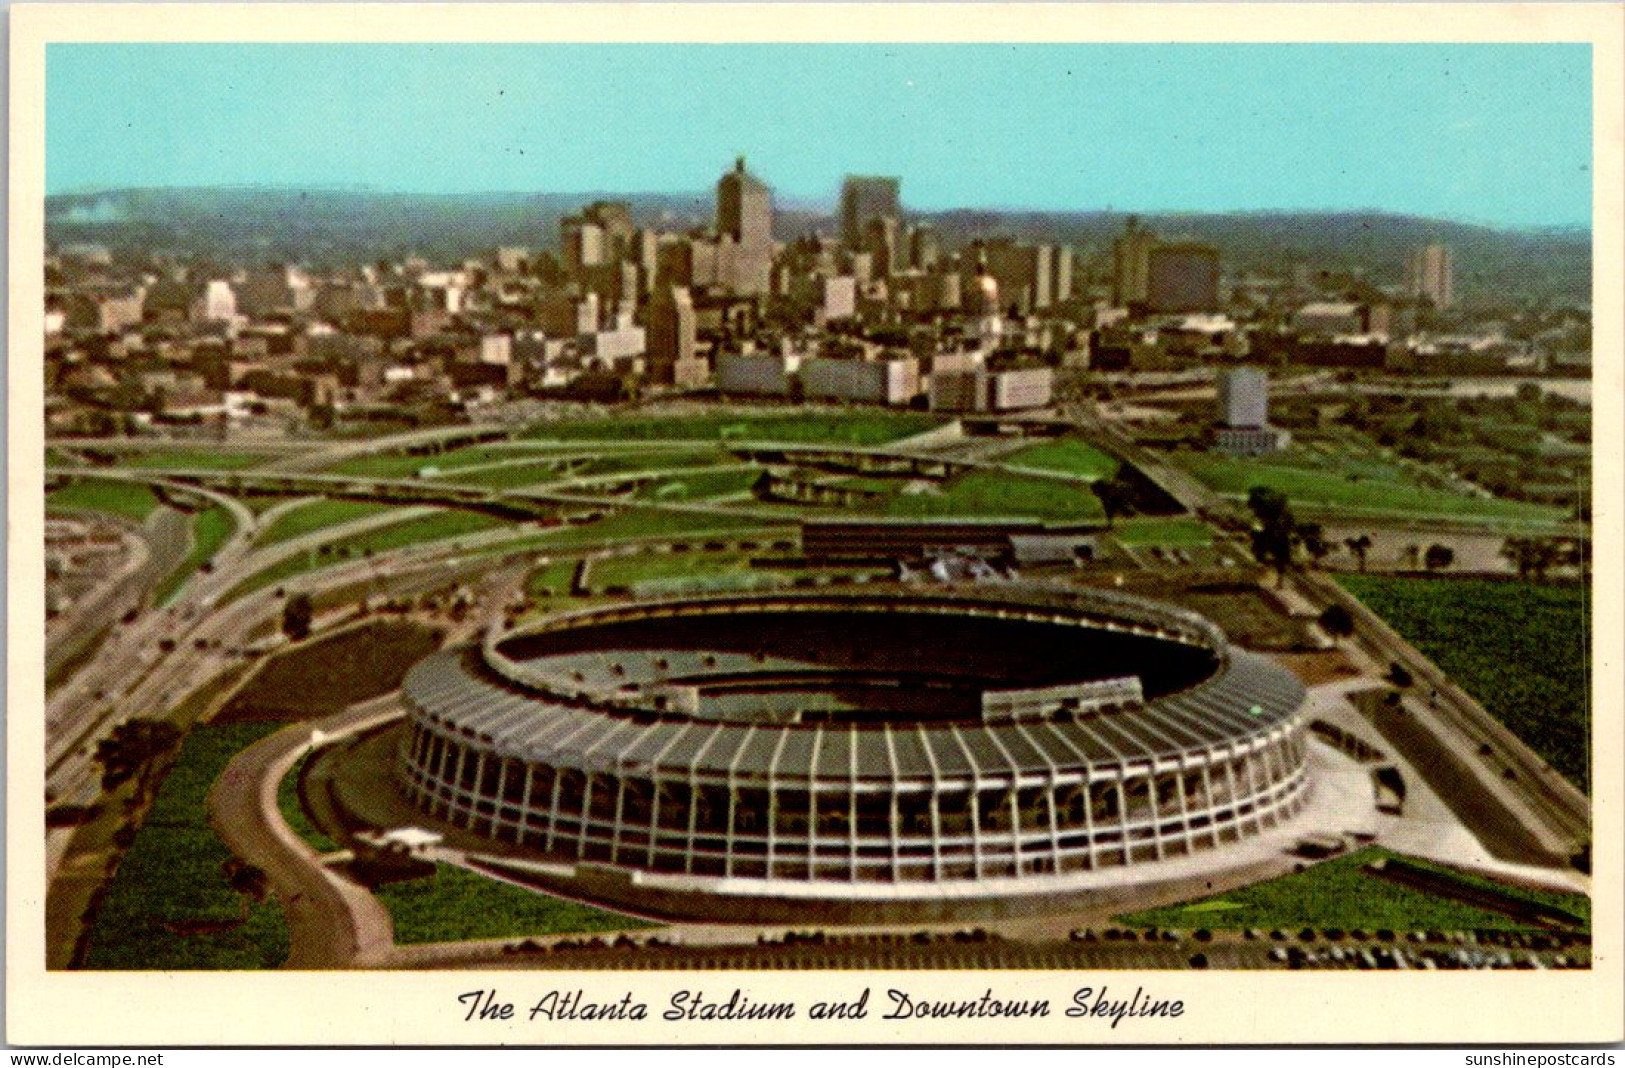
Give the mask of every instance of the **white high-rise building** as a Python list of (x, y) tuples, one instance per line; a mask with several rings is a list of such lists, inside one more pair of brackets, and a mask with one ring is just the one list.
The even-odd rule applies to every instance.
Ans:
[(1268, 420), (1268, 381), (1266, 373), (1258, 368), (1224, 368), (1219, 372), (1217, 384), (1217, 425), (1215, 429), (1215, 447), (1218, 451), (1234, 455), (1257, 455), (1277, 451), (1289, 441), (1287, 433), (1270, 426)]
[(1410, 292), (1413, 297), (1429, 299), (1436, 309), (1447, 309), (1453, 305), (1453, 271), (1451, 249), (1443, 244), (1431, 244), (1418, 250), (1413, 254), (1410, 264)]

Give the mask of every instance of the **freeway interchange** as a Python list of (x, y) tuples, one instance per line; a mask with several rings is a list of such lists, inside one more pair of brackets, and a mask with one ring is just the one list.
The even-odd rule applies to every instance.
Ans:
[[(209, 566), (189, 577), (169, 604), (137, 612), (133, 618), (91, 620), (111, 632), (94, 654), (46, 697), (46, 793), (49, 804), (91, 804), (101, 793), (96, 746), (119, 722), (132, 717), (172, 716), (221, 678), (237, 678), (275, 643), (286, 598), (304, 593), (318, 600), (330, 621), (346, 615), (357, 602), (406, 597), (486, 579), (475, 614), (482, 623), (496, 623), (513, 600), (515, 569), (537, 556), (540, 525), (522, 519), (500, 528), (392, 548), (293, 574), (259, 588), (240, 590), (244, 579), (346, 537), (358, 536), (448, 507), (479, 508), (553, 522), (612, 514), (631, 503), (603, 476), (561, 472), (535, 485), (503, 488), (458, 483), (459, 471), (408, 478), (363, 476), (323, 471), (346, 458), (477, 442), (498, 451), (513, 450), (515, 457), (465, 469), (471, 473), (535, 460), (541, 446), (498, 440), (459, 428), (356, 443), (311, 442), (246, 472), (186, 465), (149, 468), (51, 466), (50, 476), (145, 483), (229, 509), (234, 529)], [(1514, 781), (1485, 773), (1485, 789), (1554, 861), (1572, 854), (1589, 836), (1589, 803), (1456, 687), (1441, 687), (1443, 702), (1420, 711), (1440, 737), (1466, 751), (1493, 739), (1502, 766), (1518, 770)], [(1248, 521), (1236, 506), (1134, 442), (1109, 421), (1081, 420), (1090, 437), (1137, 466), (1191, 513), (1236, 530)], [(256, 544), (271, 524), (292, 507), (320, 497), (385, 500), (397, 508), (270, 544)], [(735, 537), (756, 520), (764, 530), (793, 526), (794, 516), (750, 503), (638, 499), (636, 507), (697, 521), (726, 516)], [(1073, 481), (962, 454), (947, 459), (939, 441), (914, 447), (906, 441), (883, 447), (840, 446), (830, 452), (962, 470), (1006, 470)], [(1422, 678), (1442, 677), (1434, 666), (1390, 630), (1363, 626), (1355, 644), (1371, 664), (1408, 663)], [(580, 443), (557, 449), (557, 454), (651, 454), (693, 441)], [(1311, 613), (1339, 599), (1333, 584), (1288, 577), (1293, 592)], [(804, 442), (726, 442), (737, 457), (818, 451)], [(545, 551), (555, 556), (582, 558), (628, 540), (587, 538)], [(289, 499), (256, 515), (234, 494), (277, 493)], [(66, 828), (48, 834), (48, 873), (60, 865), (71, 833)], [(296, 947), (295, 958), (336, 964), (369, 959), (363, 938), (343, 960), (308, 956), (310, 946)], [(156, 586), (163, 576), (153, 567), (142, 578)], [(245, 834), (234, 817), (228, 839)]]

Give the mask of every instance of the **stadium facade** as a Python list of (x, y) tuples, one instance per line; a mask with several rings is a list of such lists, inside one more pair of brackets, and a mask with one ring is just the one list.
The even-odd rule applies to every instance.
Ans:
[(1231, 647), (1213, 624), (1181, 610), (1113, 593), (1007, 587), (710, 597), (623, 604), (556, 615), (473, 648), (444, 650), (412, 669), (403, 688), (411, 716), (399, 750), (398, 781), (421, 812), (517, 851), (574, 870), (608, 871), (651, 889), (841, 901), (917, 895), (991, 897), (1074, 882), (1102, 869), (1141, 865), (1227, 846), (1277, 826), (1304, 805), (1309, 792), (1303, 686), (1264, 657)]

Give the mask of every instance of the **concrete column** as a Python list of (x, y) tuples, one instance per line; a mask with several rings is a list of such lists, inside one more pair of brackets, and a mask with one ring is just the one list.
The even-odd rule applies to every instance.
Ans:
[(497, 825), (506, 820), (504, 810), (506, 805), (505, 796), (505, 787), (509, 772), (510, 761), (506, 758), (501, 758), (498, 767), (498, 780), (495, 793), (493, 815), (492, 838), (497, 837)]
[(937, 782), (934, 777), (929, 802), (929, 806), (932, 834), (932, 865), (931, 874), (933, 882), (940, 882), (942, 878), (940, 796)]
[(810, 778), (808, 785), (807, 864), (809, 880), (817, 880), (817, 856), (816, 847), (818, 835), (818, 817), (819, 813), (818, 794), (815, 788), (816, 780)]
[(973, 877), (980, 880), (983, 876), (983, 854), (980, 821), (980, 795), (981, 781), (978, 774), (973, 776), (970, 794), (970, 824), (973, 841)]
[(1019, 791), (1014, 775), (1012, 775), (1007, 804), (1011, 826), (1009, 838), (1013, 864), (1017, 879), (1025, 876), (1025, 855), (1022, 846), (1023, 828), (1020, 816)]
[(519, 828), (516, 838), (517, 844), (523, 845), (529, 835), (536, 831), (534, 824), (534, 812), (531, 801), (534, 778), (534, 764), (527, 760), (524, 764), (524, 773), (523, 796), (521, 802)]
[(1053, 774), (1045, 789), (1045, 802), (1048, 815), (1051, 849), (1052, 873), (1059, 874), (1062, 870), (1062, 858), (1059, 837), (1059, 823), (1054, 799), (1057, 786)]
[[(856, 778), (849, 775), (847, 796), (848, 806), (847, 812), (848, 822), (848, 858), (847, 881), (854, 883), (859, 881), (858, 858), (858, 814)], [(855, 746), (850, 750), (855, 754)]]
[(901, 881), (900, 870), (900, 850), (903, 834), (900, 816), (898, 787), (894, 777), (888, 788), (889, 811), (888, 818), (888, 830), (891, 853), (891, 882), (896, 883)]
[(1156, 859), (1160, 860), (1165, 857), (1162, 834), (1160, 805), (1158, 800), (1159, 788), (1159, 780), (1154, 760), (1147, 775), (1147, 794), (1151, 817), (1154, 850)]
[(1127, 866), (1133, 863), (1129, 827), (1129, 806), (1127, 800), (1126, 781), (1128, 773), (1127, 768), (1123, 767), (1119, 771), (1116, 787), (1119, 803), (1119, 822), (1120, 842), (1123, 864)]
[(589, 816), (594, 790), (594, 775), (589, 772), (584, 774), (584, 785), (582, 802), (578, 818), (578, 825), (576, 843), (576, 853), (577, 859), (584, 859), (586, 841), (589, 833)]
[(661, 784), (656, 771), (651, 771), (651, 777), (649, 783), (651, 791), (651, 810), (648, 831), (645, 866), (653, 868), (655, 864), (655, 855), (657, 848), (657, 838), (659, 823), (661, 796)]
[(1226, 780), (1229, 787), (1230, 795), (1228, 806), (1232, 810), (1231, 824), (1236, 830), (1239, 836), (1241, 832), (1241, 819), (1235, 812), (1242, 792), (1238, 788), (1235, 772), (1235, 763), (1242, 758), (1232, 745), (1227, 754), (1224, 766)]
[(737, 789), (731, 777), (728, 783), (728, 799), (726, 825), (724, 868), (724, 874), (729, 877), (733, 875), (735, 836), (735, 825), (737, 805)]
[(553, 851), (556, 842), (561, 799), (562, 774), (560, 769), (555, 766), (553, 776), (548, 826), (546, 836), (545, 850), (549, 853)]
[(1176, 792), (1180, 814), (1182, 818), (1181, 836), (1186, 856), (1195, 851), (1192, 830), (1190, 825), (1191, 817), (1190, 803), (1185, 791), (1186, 765), (1186, 755), (1182, 750), (1178, 759), (1178, 766), (1175, 772)]
[(1215, 799), (1212, 772), (1213, 753), (1205, 754), (1201, 767), (1205, 797), (1205, 811), (1208, 816), (1207, 830), (1211, 846), (1215, 847), (1219, 845), (1218, 829), (1215, 817), (1216, 804)]
[(617, 786), (616, 805), (610, 852), (611, 863), (618, 863), (626, 792), (627, 792), (627, 782), (625, 778), (619, 776), (615, 779)]
[(1086, 833), (1088, 869), (1092, 871), (1098, 869), (1098, 845), (1093, 814), (1093, 775), (1087, 775), (1082, 780), (1084, 823)]
[(684, 872), (692, 875), (694, 866), (695, 840), (697, 832), (698, 794), (698, 785), (691, 771), (689, 781), (689, 800), (687, 837), (684, 849)]

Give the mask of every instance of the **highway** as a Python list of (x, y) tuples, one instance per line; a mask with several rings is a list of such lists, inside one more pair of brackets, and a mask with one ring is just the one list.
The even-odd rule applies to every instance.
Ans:
[[(778, 526), (793, 522), (782, 512), (691, 502), (648, 501), (581, 491), (622, 476), (573, 476), (521, 489), (457, 488), (453, 471), (438, 480), (361, 478), (308, 472), (337, 458), (400, 448), (403, 440), (429, 445), (468, 441), (469, 428), (374, 441), (336, 451), (302, 452), (251, 473), (204, 470), (94, 471), (96, 477), (144, 480), (230, 507), (237, 526), (209, 573), (195, 574), (169, 608), (150, 610), (114, 632), (90, 661), (47, 700), (47, 793), (58, 801), (91, 802), (99, 795), (99, 770), (92, 758), (96, 742), (116, 723), (132, 716), (169, 715), (191, 693), (247, 660), (243, 650), (254, 634), (275, 633), (285, 601), (270, 587), (221, 603), (221, 596), (248, 575), (328, 542), (434, 512), (433, 504), (519, 501), (604, 509), (638, 506), (687, 515), (754, 516)], [(252, 748), (211, 796), (211, 810), (223, 837), (242, 855), (267, 856), (265, 866), (301, 933), (298, 942), (325, 948), (297, 950), (291, 967), (344, 967), (388, 950), (389, 934), (383, 931), (312, 858), (275, 815), (274, 784), (297, 757), (302, 741), (285, 731)], [(1558, 858), (1589, 831), (1589, 805), (1482, 709), (1397, 636), (1362, 625), (1376, 663), (1399, 659), (1445, 695), (1439, 733), (1466, 753), (1482, 738), (1493, 738), (1498, 752), (1518, 771), (1515, 783), (1487, 773), (1485, 787)], [(530, 523), (337, 563), (287, 579), (278, 587), (288, 595), (350, 589), (369, 597), (412, 595), (503, 569), (502, 545), (534, 541), (537, 532)], [(305, 494), (426, 491), (431, 500), (256, 550), (253, 539), (297, 501), (277, 506), (258, 518), (223, 490), (259, 478), (285, 482), (283, 489)], [(1242, 528), (1251, 518), (1241, 509), (1133, 442), (1121, 428), (1096, 416), (1081, 422), (1098, 439), (1136, 465), (1190, 510)], [(508, 568), (481, 600), (500, 607), (522, 583), (523, 573)], [(1331, 584), (1304, 581), (1296, 587), (1317, 608), (1340, 598)], [(848, 451), (942, 463), (940, 453), (892, 448)], [(728, 442), (730, 448), (819, 453), (809, 445)], [(54, 871), (69, 835), (52, 833), (47, 870)], [(1016, 470), (996, 461), (953, 459), (961, 467)], [(578, 556), (599, 546), (579, 541), (557, 555)], [(667, 451), (696, 443), (667, 441), (648, 444)], [(644, 443), (610, 443), (608, 452), (644, 447)], [(167, 556), (176, 556), (176, 538), (166, 538)], [(572, 445), (577, 452), (596, 451), (596, 443)], [(352, 710), (361, 720), (379, 709)], [(171, 569), (151, 565), (160, 578)]]

